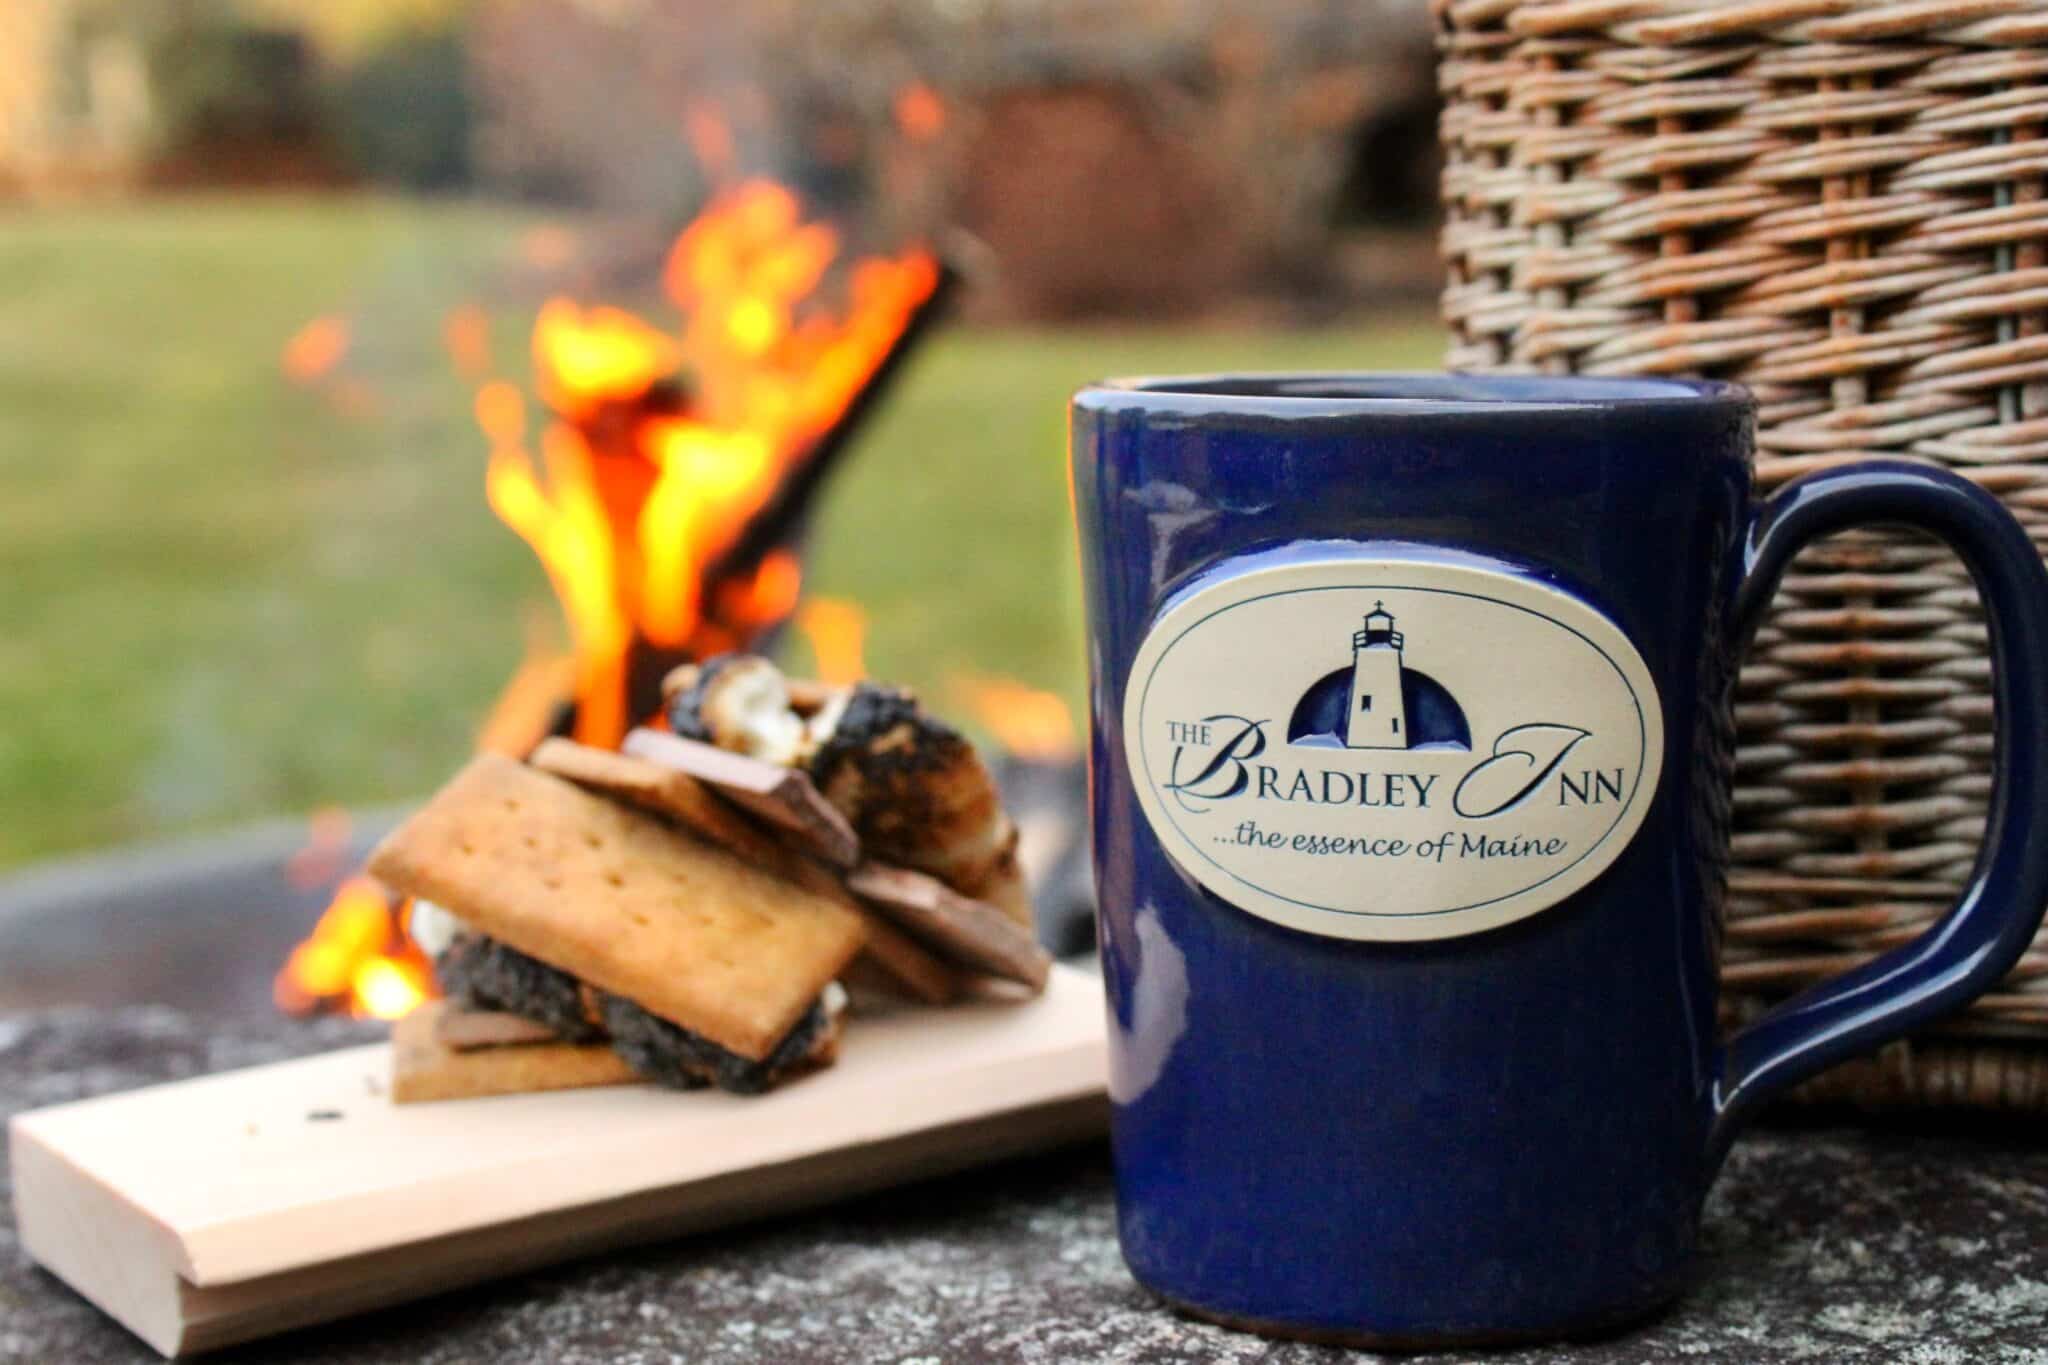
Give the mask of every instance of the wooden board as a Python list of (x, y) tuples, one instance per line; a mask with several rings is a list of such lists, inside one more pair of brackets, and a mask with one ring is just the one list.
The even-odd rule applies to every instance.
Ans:
[(1099, 1134), (1106, 1126), (1105, 1014), (1097, 977), (1057, 967), (1044, 997), (1025, 1003), (979, 1003), (851, 1021), (838, 1065), (760, 1098), (628, 1086), (398, 1107), (388, 1101), (389, 1047), (375, 1045), (33, 1111), (10, 1124), (15, 1204), (23, 1244), (34, 1258), (167, 1356), (200, 1352), (584, 1254), (723, 1225)]

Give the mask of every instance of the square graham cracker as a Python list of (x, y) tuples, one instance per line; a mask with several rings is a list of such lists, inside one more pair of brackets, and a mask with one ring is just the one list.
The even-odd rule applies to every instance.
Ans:
[(441, 904), (478, 930), (752, 1060), (764, 1059), (865, 941), (865, 927), (856, 909), (762, 871), (655, 818), (500, 755), (482, 753), (372, 853), (368, 868), (391, 887)]
[(569, 739), (550, 737), (537, 746), (528, 759), (530, 766), (676, 821), (684, 828), (732, 852), (754, 866), (779, 869), (785, 856), (773, 836), (687, 773), (623, 753), (584, 745)]

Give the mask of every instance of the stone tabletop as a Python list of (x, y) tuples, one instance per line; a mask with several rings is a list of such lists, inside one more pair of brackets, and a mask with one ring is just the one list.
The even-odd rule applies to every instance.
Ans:
[[(1089, 1146), (753, 1226), (560, 1267), (223, 1353), (214, 1360), (416, 1364), (484, 1361), (624, 1365), (636, 1362), (1298, 1362), (1376, 1359), (1323, 1347), (1272, 1343), (1180, 1319), (1158, 1308), (1126, 1277), (1116, 1247), (1106, 1152)], [(1407, 1359), (1496, 1365), (1833, 1362), (1902, 1365), (2048, 1364), (2048, 1130), (1990, 1136), (1837, 1129), (1762, 1132), (1739, 1143), (1709, 1207), (1698, 1283), (1667, 1317), (1617, 1338), (1574, 1346)], [(0, 1118), (26, 1108), (343, 1045), (371, 1035), (364, 1025), (259, 1019), (225, 1025), (155, 1008), (0, 1016)], [(0, 1166), (0, 1362), (152, 1361), (155, 1355), (23, 1256), (14, 1232), (10, 1181)]]

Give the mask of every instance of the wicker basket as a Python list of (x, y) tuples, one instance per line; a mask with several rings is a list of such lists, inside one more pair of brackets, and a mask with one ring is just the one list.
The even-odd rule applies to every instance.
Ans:
[[(1765, 488), (1812, 469), (1877, 455), (1945, 464), (2002, 496), (2041, 544), (2048, 534), (2048, 0), (1435, 0), (1441, 30), (1450, 365), (1457, 369), (1717, 375), (1749, 383), (1760, 399), (1759, 472)], [(1723, 969), (1728, 1012), (1737, 1019), (1918, 932), (1946, 910), (1970, 868), (1987, 803), (1993, 738), (1984, 629), (1969, 577), (1949, 552), (1920, 539), (1863, 533), (1817, 545), (1797, 563), (1742, 675), (1735, 853)], [(1939, 1031), (1815, 1081), (1807, 1096), (1880, 1105), (2048, 1108), (2048, 942), (2038, 941), (2006, 983)]]

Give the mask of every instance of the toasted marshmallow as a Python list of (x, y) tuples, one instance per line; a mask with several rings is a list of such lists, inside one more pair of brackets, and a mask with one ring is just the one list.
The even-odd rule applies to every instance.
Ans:
[(462, 921), (447, 910), (430, 901), (414, 897), (407, 919), (407, 933), (430, 959), (439, 959), (465, 929)]
[(805, 722), (792, 710), (786, 680), (772, 662), (758, 657), (735, 659), (720, 669), (706, 688), (701, 715), (717, 746), (786, 766), (799, 762), (805, 747)]
[(801, 759), (806, 762), (826, 743), (832, 738), (847, 709), (853, 694), (853, 688), (838, 689), (804, 723)]

